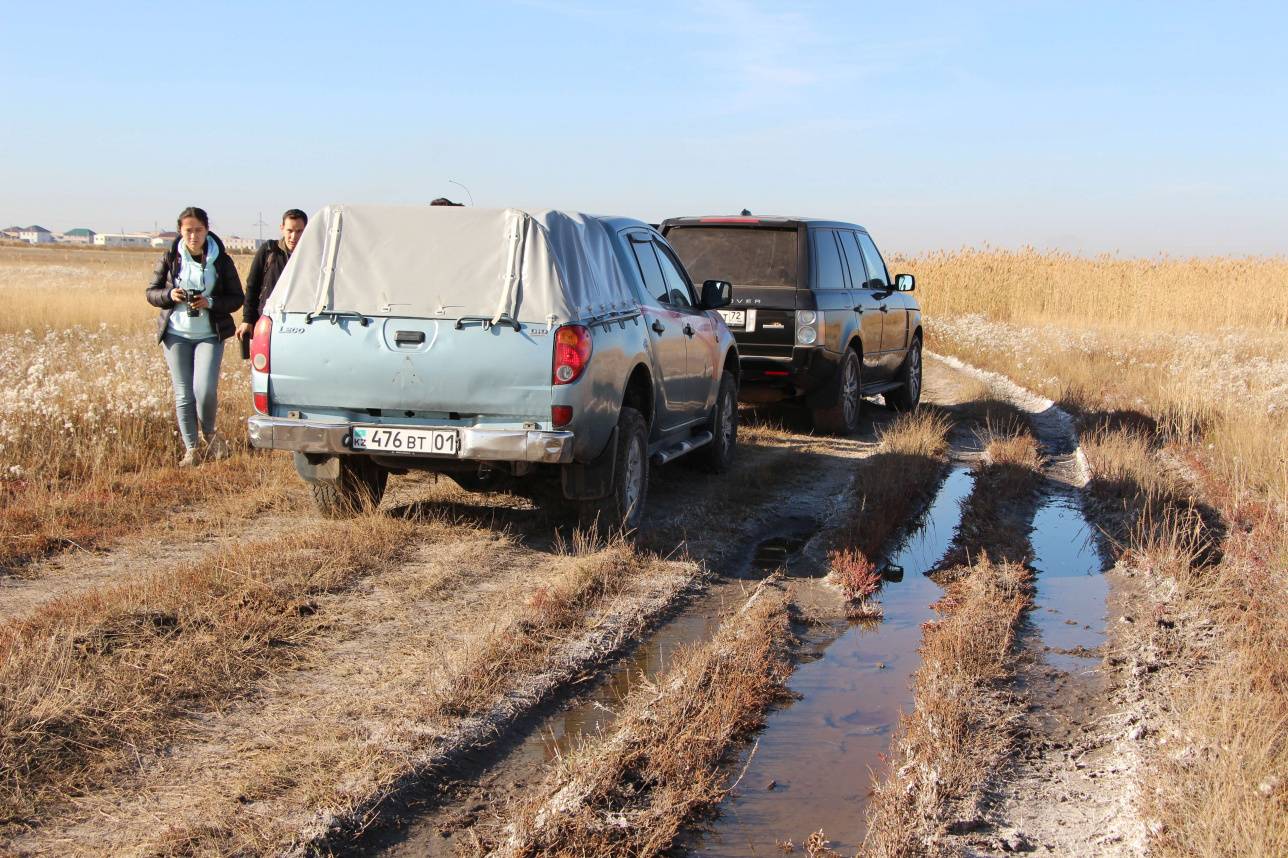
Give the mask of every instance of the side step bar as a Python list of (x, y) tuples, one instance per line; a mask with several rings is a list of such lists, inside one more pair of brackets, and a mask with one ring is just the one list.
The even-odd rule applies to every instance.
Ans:
[(877, 383), (862, 386), (861, 391), (861, 396), (869, 396), (879, 394), (902, 386), (902, 382), (890, 381)]
[(678, 443), (654, 453), (651, 460), (653, 464), (660, 465), (664, 464), (712, 441), (715, 435), (710, 431), (702, 431)]

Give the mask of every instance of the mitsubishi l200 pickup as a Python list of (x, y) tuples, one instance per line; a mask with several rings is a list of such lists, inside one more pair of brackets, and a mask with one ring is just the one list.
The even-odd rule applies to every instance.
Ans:
[(911, 273), (892, 277), (868, 231), (855, 224), (817, 219), (743, 216), (672, 217), (659, 226), (691, 273), (699, 277), (714, 270), (733, 285), (732, 305), (722, 312), (739, 346), (742, 370), (740, 394), (744, 402), (763, 403), (800, 398), (809, 410), (815, 427), (822, 432), (845, 435), (858, 430), (863, 397), (883, 394), (887, 405), (899, 411), (915, 410), (921, 397), (923, 332), (920, 307), (912, 294), (916, 283)]
[(583, 520), (603, 531), (638, 529), (647, 495), (649, 467), (687, 454), (717, 473), (729, 466), (736, 447), (739, 359), (732, 336), (716, 310), (730, 302), (731, 284), (710, 279), (697, 291), (664, 237), (639, 220), (553, 211), (331, 206), (314, 215), (253, 333), (251, 353), (254, 414), (247, 422), (253, 446), (290, 451), (322, 512), (339, 516), (381, 499), (388, 476), (416, 469), (443, 473), (469, 490), (493, 490), (499, 483), (537, 498), (555, 496), (577, 503)]

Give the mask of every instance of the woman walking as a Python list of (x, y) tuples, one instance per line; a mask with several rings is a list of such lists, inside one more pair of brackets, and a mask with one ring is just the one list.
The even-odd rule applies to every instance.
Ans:
[[(217, 388), (224, 342), (236, 330), (231, 313), (242, 305), (244, 298), (240, 277), (221, 240), (209, 231), (209, 219), (204, 209), (189, 206), (178, 217), (179, 236), (157, 264), (147, 294), (148, 302), (162, 310), (158, 318), (157, 339), (163, 346), (175, 394), (177, 420), (185, 448), (179, 467), (193, 467), (201, 458), (226, 458), (229, 454), (228, 444), (216, 432)], [(203, 452), (198, 450), (198, 427), (206, 443)]]

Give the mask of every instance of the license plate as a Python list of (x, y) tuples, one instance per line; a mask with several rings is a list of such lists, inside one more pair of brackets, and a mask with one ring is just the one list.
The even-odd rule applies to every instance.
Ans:
[(719, 310), (720, 313), (723, 318), (726, 325), (731, 328), (737, 327), (741, 328), (746, 326), (746, 311), (742, 310)]
[(454, 429), (419, 429), (372, 427), (355, 427), (352, 431), (352, 449), (421, 455), (457, 456), (460, 449), (459, 432)]

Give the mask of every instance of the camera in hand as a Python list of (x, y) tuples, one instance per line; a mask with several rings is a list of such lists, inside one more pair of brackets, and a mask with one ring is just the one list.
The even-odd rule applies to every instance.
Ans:
[(192, 302), (204, 293), (204, 289), (188, 289), (187, 292), (188, 307), (186, 312), (189, 317), (198, 317), (202, 311), (193, 307)]

